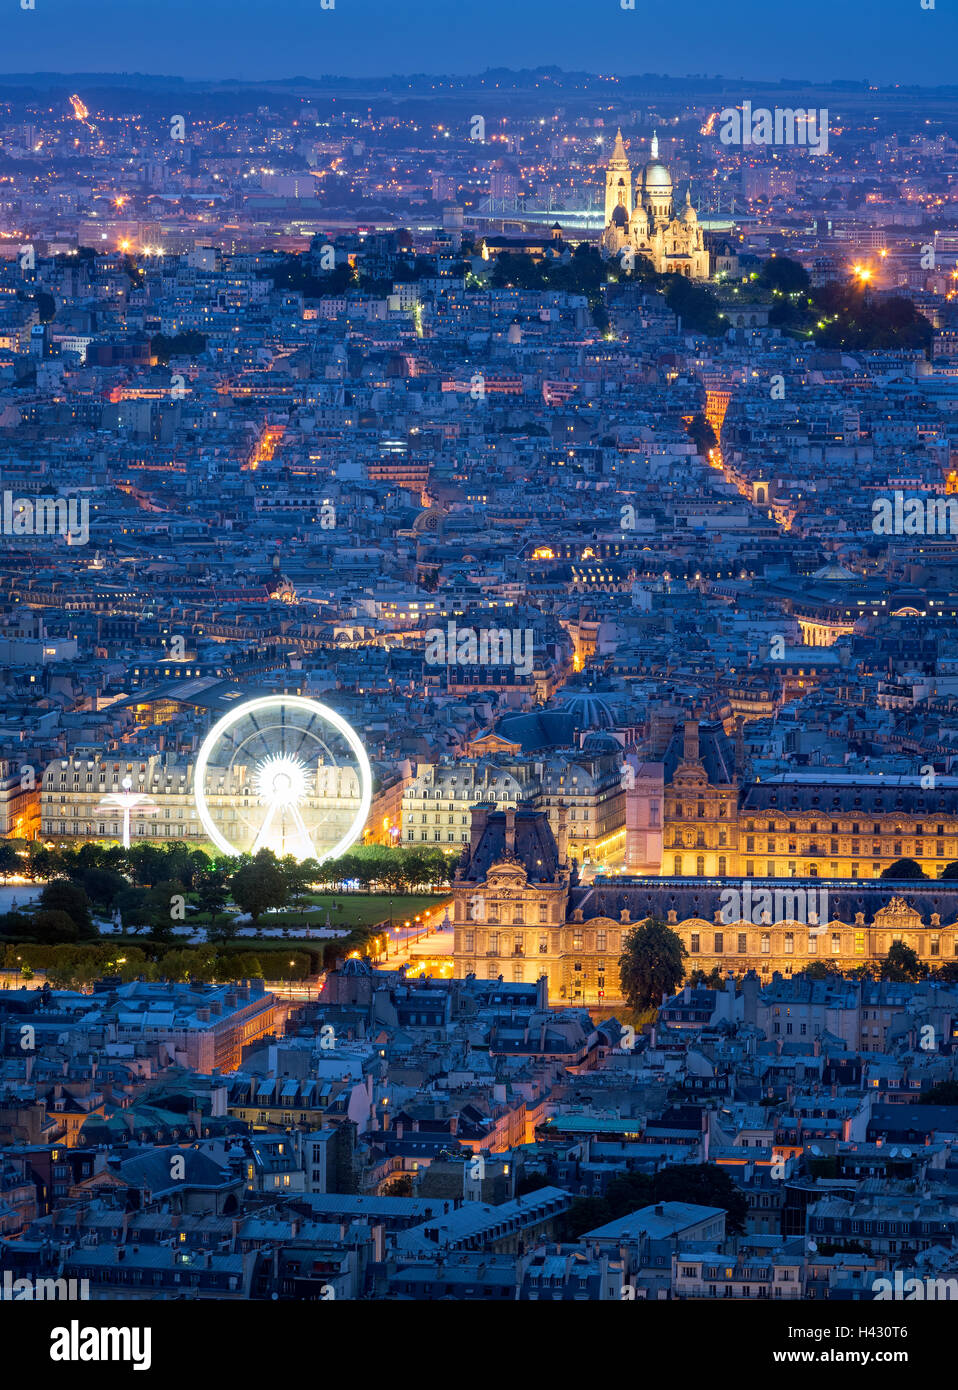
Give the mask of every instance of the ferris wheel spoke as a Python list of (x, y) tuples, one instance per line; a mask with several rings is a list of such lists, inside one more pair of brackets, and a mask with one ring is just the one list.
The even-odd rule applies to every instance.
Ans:
[(316, 858), (316, 851), (309, 832), (304, 822), (301, 814), (297, 805), (294, 804), (289, 808), (291, 816), (295, 823), (302, 837), (304, 847), (308, 852), (307, 857)]
[(254, 841), (251, 852), (254, 856), (261, 848), (266, 848), (266, 840), (274, 817), (278, 809), (278, 803), (275, 799), (268, 804), (267, 813), (259, 830)]

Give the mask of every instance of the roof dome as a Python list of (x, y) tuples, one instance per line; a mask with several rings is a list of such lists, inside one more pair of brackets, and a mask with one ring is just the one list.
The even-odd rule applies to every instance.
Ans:
[(659, 161), (650, 161), (644, 167), (642, 174), (642, 186), (645, 191), (672, 190), (672, 182), (670, 173), (667, 167)]
[(616, 721), (612, 710), (605, 698), (590, 691), (567, 691), (559, 694), (557, 701), (558, 707), (573, 716), (579, 729), (601, 730), (615, 727)]
[(586, 735), (582, 742), (582, 748), (583, 752), (598, 754), (611, 752), (616, 753), (621, 751), (621, 744), (609, 733), (594, 730)]
[(697, 222), (697, 215), (695, 210), (691, 203), (690, 196), (690, 191), (686, 192), (686, 201), (680, 214), (680, 219), (686, 223), (693, 224)]
[(823, 580), (835, 580), (854, 579), (858, 577), (851, 571), (839, 564), (835, 563), (830, 563), (823, 566), (813, 574), (812, 578)]
[(650, 158), (642, 170), (641, 185), (643, 191), (661, 193), (667, 192), (671, 193), (673, 186), (670, 171), (659, 159), (657, 134), (653, 134), (651, 143)]

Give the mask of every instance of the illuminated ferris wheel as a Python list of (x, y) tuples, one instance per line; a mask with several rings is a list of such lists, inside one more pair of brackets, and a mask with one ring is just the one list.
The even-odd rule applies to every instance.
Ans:
[(199, 818), (211, 840), (223, 852), (234, 854), (270, 849), (278, 855), (321, 861), (341, 855), (361, 836), (372, 801), (372, 776), (368, 757), (356, 733), (340, 715), (315, 700), (285, 694), (249, 700), (229, 711), (209, 732), (199, 752), (194, 778), (194, 794)]

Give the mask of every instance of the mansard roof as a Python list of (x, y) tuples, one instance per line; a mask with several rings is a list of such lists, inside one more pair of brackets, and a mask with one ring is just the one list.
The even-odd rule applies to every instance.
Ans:
[(820, 814), (824, 817), (840, 814), (924, 816), (931, 819), (936, 815), (951, 817), (958, 815), (958, 777), (939, 777), (934, 789), (922, 788), (920, 778), (856, 778), (846, 774), (832, 775), (825, 769), (820, 775), (810, 774), (797, 778), (793, 774), (781, 779), (774, 778), (750, 784), (743, 789), (740, 805), (741, 813)]
[[(716, 914), (723, 909), (723, 893), (745, 881), (712, 879), (597, 877), (592, 885), (575, 888), (570, 895), (567, 919), (580, 907), (585, 921), (601, 916), (619, 922), (623, 909), (628, 909), (632, 925), (649, 917), (667, 921), (669, 911), (675, 911), (677, 923), (696, 917), (712, 925)], [(827, 919), (851, 925), (860, 912), (868, 926), (874, 922), (876, 913), (889, 907), (893, 899), (901, 899), (927, 923), (937, 913), (944, 928), (958, 921), (958, 880), (917, 881), (913, 880), (850, 880), (762, 878), (750, 880), (753, 904), (762, 892), (785, 894), (801, 888), (827, 895)]]
[[(466, 852), (461, 877), (468, 882), (484, 881), (491, 866), (498, 861), (518, 862), (525, 870), (528, 879), (533, 882), (553, 882), (559, 867), (558, 847), (546, 816), (534, 810), (520, 807), (513, 812), (490, 810), (480, 806), (472, 812), (473, 832), (479, 832), (475, 848)], [(513, 830), (510, 837), (510, 817)]]
[[(699, 723), (699, 757), (703, 765), (709, 784), (713, 786), (729, 785), (736, 781), (734, 743), (726, 734), (720, 721)], [(665, 765), (665, 782), (672, 783), (677, 768), (684, 760), (684, 728), (680, 724), (674, 732), (662, 760)]]

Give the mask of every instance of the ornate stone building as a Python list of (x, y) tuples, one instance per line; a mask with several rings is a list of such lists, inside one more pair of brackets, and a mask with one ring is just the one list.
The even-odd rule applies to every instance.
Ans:
[[(564, 825), (554, 838), (544, 813), (520, 807), (515, 810), (477, 812), (454, 886), (454, 974), (530, 983), (545, 975), (552, 1003), (620, 1005), (618, 959), (629, 927), (652, 916), (672, 924), (688, 951), (687, 967), (743, 974), (751, 968), (765, 981), (776, 972), (788, 976), (819, 960), (847, 971), (884, 958), (894, 940), (905, 941), (930, 968), (958, 958), (958, 882), (830, 882), (817, 879), (755, 881), (752, 901), (767, 887), (773, 910), (744, 917), (729, 913), (726, 884), (673, 878), (608, 878), (583, 886), (567, 853)], [(809, 893), (824, 910), (812, 915), (805, 910)]]
[(688, 721), (672, 737), (662, 757), (665, 767), (665, 822), (661, 872), (676, 877), (721, 878), (725, 876), (790, 878), (875, 879), (900, 858), (915, 859), (929, 878), (938, 878), (946, 865), (958, 859), (958, 777), (936, 776), (931, 787), (926, 776), (867, 776), (824, 769), (777, 775), (761, 781), (741, 782), (734, 740), (727, 736), (721, 723)]
[(639, 175), (637, 196), (633, 204), (633, 171), (619, 130), (606, 173), (604, 249), (615, 256), (628, 248), (648, 258), (659, 273), (678, 273), (693, 279), (707, 279), (710, 273), (709, 253), (704, 244), (703, 232), (687, 192), (685, 206), (677, 216), (674, 209), (672, 177), (668, 168), (659, 160), (657, 135), (652, 137), (650, 158)]

